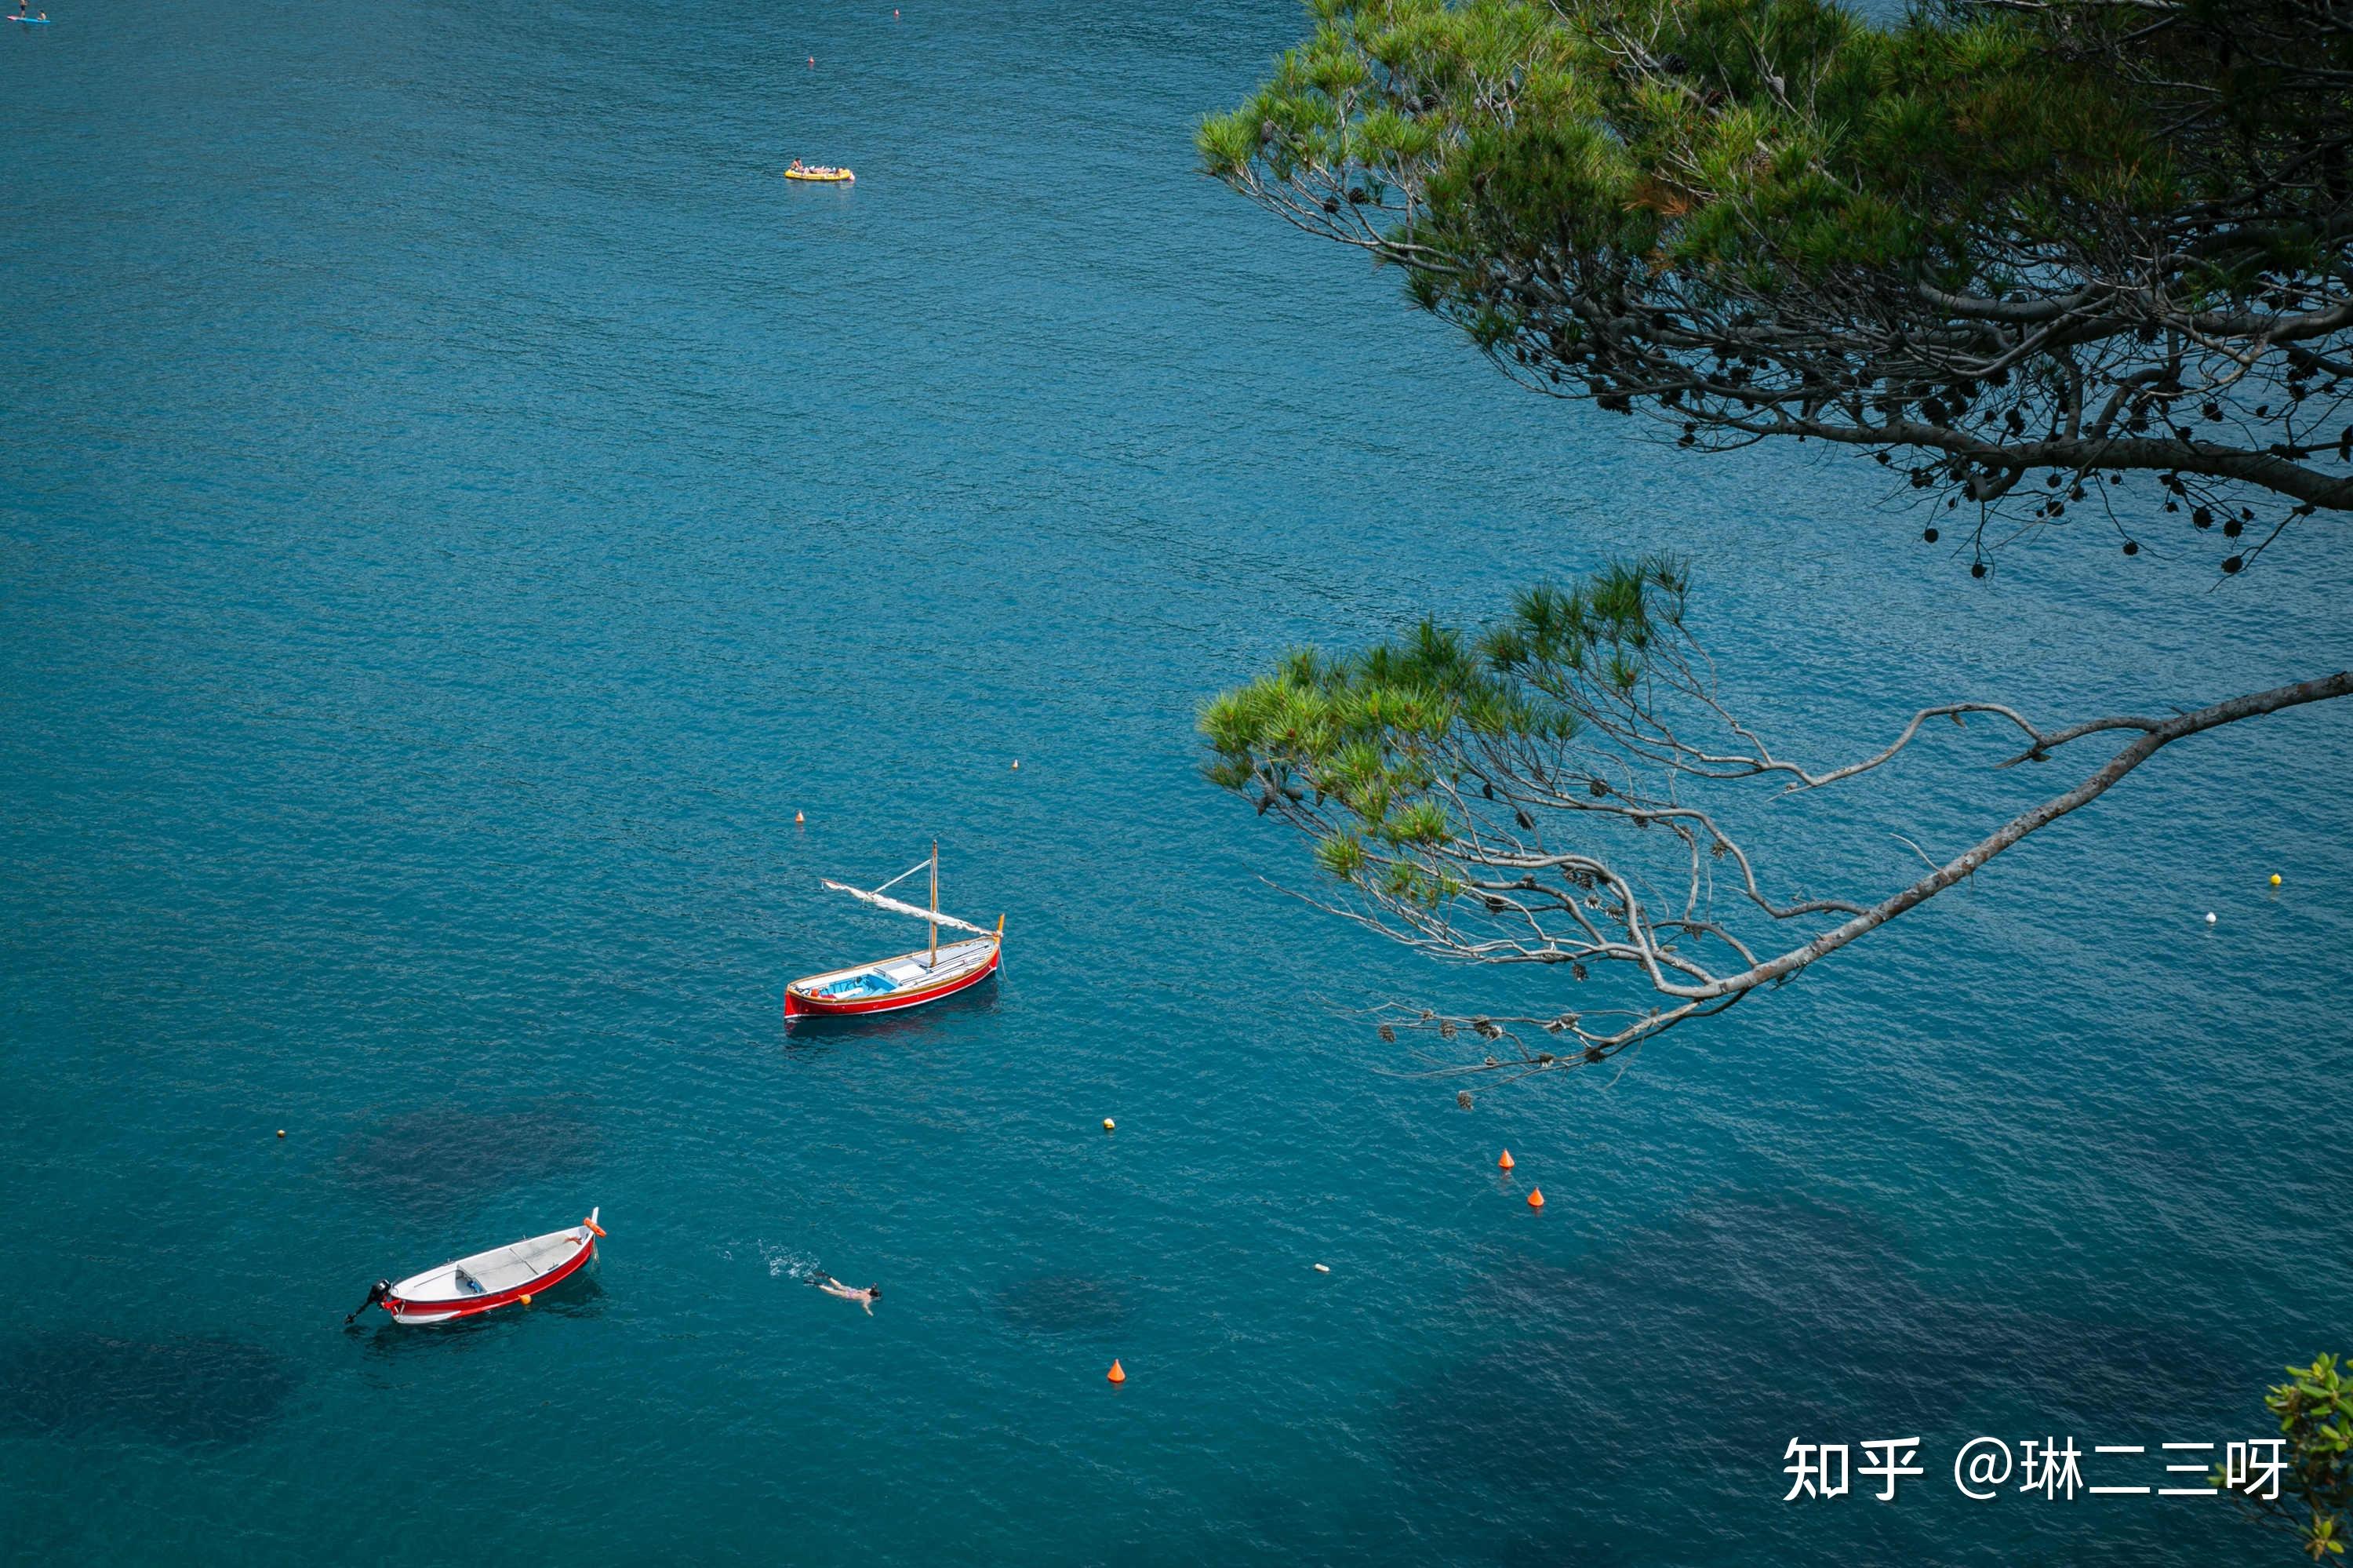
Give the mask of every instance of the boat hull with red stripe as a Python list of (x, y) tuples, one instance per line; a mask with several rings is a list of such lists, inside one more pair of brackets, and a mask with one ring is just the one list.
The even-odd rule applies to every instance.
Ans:
[(588, 1263), (603, 1233), (597, 1223), (597, 1210), (579, 1225), (458, 1259), (390, 1285), (377, 1304), (402, 1324), (431, 1324), (472, 1317), (524, 1301), (574, 1276)]
[(796, 980), (785, 989), (785, 1017), (851, 1016), (898, 1011), (935, 1001), (974, 987), (998, 972), (1002, 942), (995, 936), (984, 936), (858, 966)]

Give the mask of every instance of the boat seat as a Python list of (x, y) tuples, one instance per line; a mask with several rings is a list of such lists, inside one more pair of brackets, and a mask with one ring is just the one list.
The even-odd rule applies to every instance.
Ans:
[(885, 994), (897, 989), (897, 984), (892, 977), (880, 970), (867, 970), (828, 986), (817, 994), (830, 999), (856, 998), (862, 996)]

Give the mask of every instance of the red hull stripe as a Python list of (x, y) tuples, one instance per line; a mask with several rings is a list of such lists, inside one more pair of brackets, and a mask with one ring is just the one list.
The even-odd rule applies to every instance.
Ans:
[(885, 1012), (916, 1006), (954, 993), (977, 983), (997, 970), (1002, 950), (992, 954), (987, 963), (970, 974), (923, 991), (892, 993), (880, 997), (843, 1001), (820, 1001), (800, 996), (786, 989), (786, 1015), (846, 1015)]
[(458, 1317), (474, 1315), (517, 1301), (524, 1294), (535, 1294), (563, 1281), (585, 1265), (596, 1247), (593, 1237), (568, 1262), (524, 1285), (502, 1291), (449, 1300), (412, 1301), (387, 1296), (381, 1305), (389, 1313)]

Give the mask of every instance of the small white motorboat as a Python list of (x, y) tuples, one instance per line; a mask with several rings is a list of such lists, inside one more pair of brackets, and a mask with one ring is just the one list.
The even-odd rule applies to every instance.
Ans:
[[(528, 1304), (533, 1296), (576, 1273), (594, 1254), (596, 1240), (606, 1234), (598, 1223), (600, 1207), (576, 1226), (471, 1255), (396, 1282), (378, 1280), (360, 1310), (380, 1305), (399, 1324), (429, 1324), (473, 1316), (513, 1303)], [(356, 1310), (346, 1319), (347, 1324), (359, 1315)]]

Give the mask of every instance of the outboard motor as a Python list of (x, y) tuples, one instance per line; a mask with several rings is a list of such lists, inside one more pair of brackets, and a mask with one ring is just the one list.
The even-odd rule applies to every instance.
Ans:
[(388, 1296), (391, 1287), (391, 1281), (380, 1278), (371, 1288), (362, 1306), (346, 1316), (345, 1326), (350, 1326), (361, 1312), (378, 1305)]

